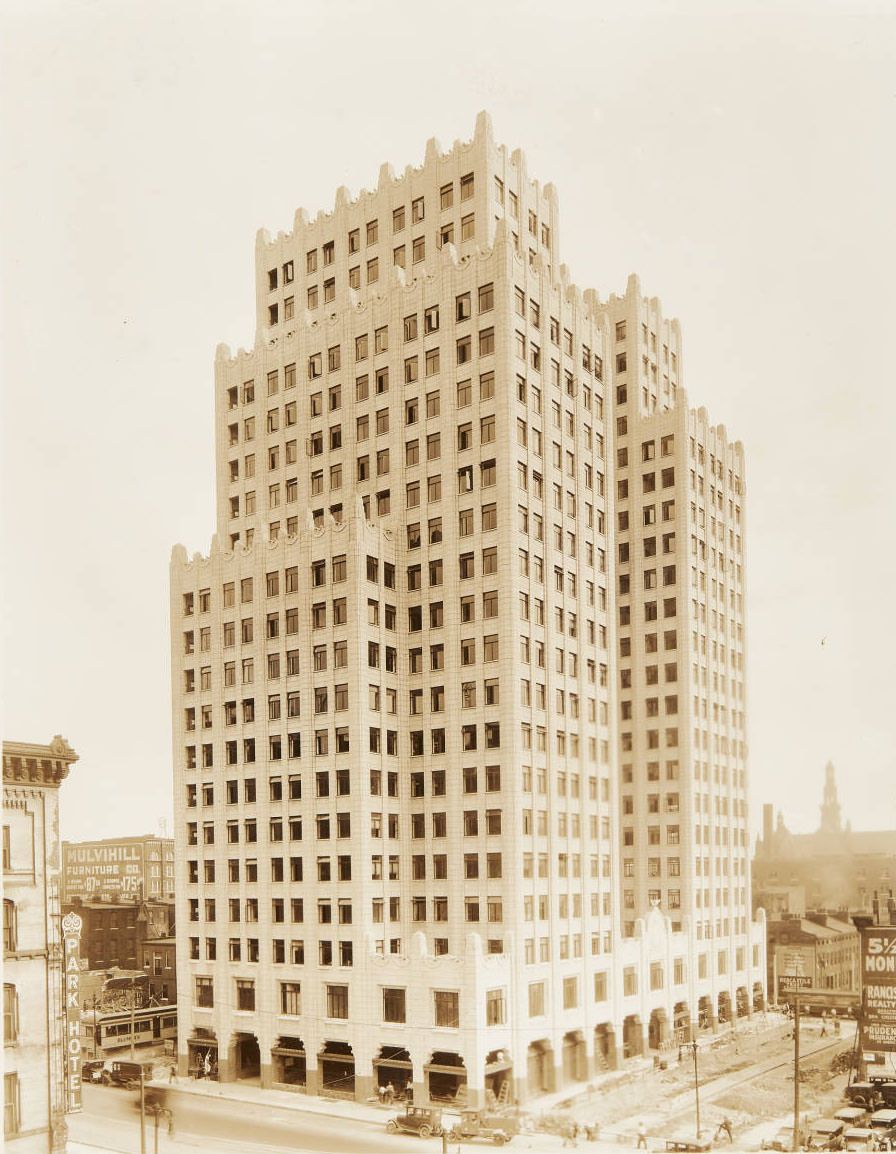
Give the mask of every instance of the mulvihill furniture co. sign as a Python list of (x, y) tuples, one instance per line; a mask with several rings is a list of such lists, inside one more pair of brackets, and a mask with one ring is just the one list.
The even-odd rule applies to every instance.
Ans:
[(66, 900), (74, 898), (90, 899), (130, 897), (136, 896), (144, 883), (145, 860), (143, 843), (135, 841), (104, 845), (64, 845), (63, 850), (63, 866)]

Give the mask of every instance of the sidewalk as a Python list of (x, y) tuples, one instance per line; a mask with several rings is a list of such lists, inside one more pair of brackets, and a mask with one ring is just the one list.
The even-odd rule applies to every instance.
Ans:
[(363, 1103), (352, 1100), (313, 1096), (304, 1093), (262, 1088), (258, 1085), (244, 1082), (221, 1083), (210, 1079), (177, 1078), (169, 1082), (167, 1078), (146, 1083), (146, 1093), (156, 1090), (192, 1094), (206, 1098), (252, 1103), (279, 1109), (292, 1110), (337, 1118), (351, 1118), (359, 1122), (382, 1127), (391, 1115), (402, 1109), (402, 1105), (397, 1103), (389, 1108), (374, 1101)]

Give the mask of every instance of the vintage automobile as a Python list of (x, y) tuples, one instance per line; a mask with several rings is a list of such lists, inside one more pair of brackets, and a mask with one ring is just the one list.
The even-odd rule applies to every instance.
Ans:
[(896, 1082), (890, 1081), (877, 1081), (875, 1087), (882, 1107), (889, 1108), (896, 1108)]
[(425, 1139), (431, 1136), (440, 1137), (443, 1132), (441, 1109), (435, 1107), (409, 1106), (403, 1114), (390, 1119), (385, 1126), (388, 1132), (399, 1132), (415, 1134), (419, 1137)]
[(809, 1125), (805, 1148), (811, 1151), (815, 1150), (824, 1151), (840, 1150), (843, 1145), (843, 1133), (846, 1127), (841, 1120), (833, 1118), (821, 1118), (813, 1120)]
[(845, 1087), (845, 1094), (849, 1102), (857, 1106), (863, 1106), (869, 1109), (873, 1109), (879, 1098), (877, 1085), (870, 1082), (855, 1082)]
[(848, 1127), (844, 1132), (844, 1150), (851, 1151), (870, 1151), (875, 1149), (874, 1131), (867, 1127)]
[(104, 1085), (116, 1085), (131, 1088), (140, 1085), (141, 1077), (145, 1080), (150, 1080), (152, 1076), (152, 1063), (142, 1063), (135, 1061), (111, 1060), (105, 1062), (101, 1073), (101, 1080)]
[(102, 1072), (105, 1064), (103, 1060), (94, 1060), (82, 1061), (81, 1072), (82, 1081), (93, 1083), (99, 1083), (102, 1079)]
[[(772, 1139), (762, 1141), (761, 1149), (783, 1152), (793, 1150), (793, 1140), (794, 1134), (792, 1124), (780, 1128)], [(798, 1147), (802, 1147), (805, 1141), (805, 1134), (801, 1131), (798, 1136)]]
[(848, 1129), (850, 1127), (857, 1128), (866, 1126), (869, 1111), (864, 1108), (856, 1106), (847, 1106), (836, 1111), (833, 1115), (834, 1118), (843, 1121)]
[(493, 1114), (479, 1109), (463, 1109), (460, 1113), (460, 1119), (448, 1132), (449, 1139), (453, 1141), (466, 1141), (481, 1139), (501, 1145), (511, 1140), (517, 1128), (512, 1118), (499, 1114)]
[(867, 1124), (873, 1131), (876, 1142), (880, 1143), (884, 1138), (891, 1142), (896, 1141), (896, 1109), (880, 1109), (871, 1114)]

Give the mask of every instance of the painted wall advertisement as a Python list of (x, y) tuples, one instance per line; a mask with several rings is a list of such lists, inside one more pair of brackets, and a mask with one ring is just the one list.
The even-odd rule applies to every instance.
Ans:
[(873, 1051), (896, 1052), (896, 927), (869, 926), (862, 929), (863, 1037), (863, 1049)]
[(144, 847), (141, 842), (135, 841), (107, 845), (63, 846), (63, 870), (66, 901), (78, 898), (85, 900), (116, 900), (122, 897), (134, 898), (139, 895), (144, 882)]
[(63, 945), (65, 1028), (65, 1090), (66, 1112), (79, 1112), (82, 1107), (82, 1068), (81, 1011), (81, 971), (80, 950), (82, 918), (70, 911), (62, 918)]

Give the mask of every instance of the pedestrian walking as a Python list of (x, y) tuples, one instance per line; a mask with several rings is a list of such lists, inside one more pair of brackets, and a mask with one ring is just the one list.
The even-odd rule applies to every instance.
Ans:
[(562, 1147), (572, 1147), (577, 1148), (578, 1144), (577, 1139), (578, 1128), (575, 1122), (570, 1122), (564, 1129)]
[(716, 1131), (714, 1140), (717, 1142), (724, 1131), (730, 1144), (733, 1141), (732, 1125), (727, 1115), (718, 1126)]
[(646, 1127), (643, 1121), (638, 1123), (637, 1134), (637, 1140), (636, 1149), (648, 1149)]

